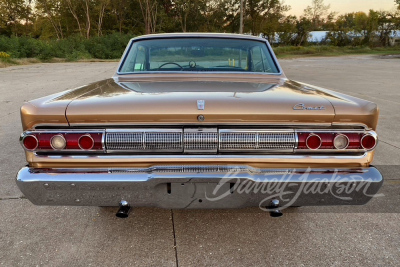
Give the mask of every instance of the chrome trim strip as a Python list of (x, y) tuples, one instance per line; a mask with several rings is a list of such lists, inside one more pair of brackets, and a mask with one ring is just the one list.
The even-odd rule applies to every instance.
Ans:
[(106, 137), (105, 132), (102, 133), (102, 138), (101, 142), (102, 144), (102, 148), (105, 154), (106, 153), (107, 153), (105, 145), (105, 135)]
[(106, 129), (106, 133), (128, 133), (147, 132), (163, 132), (182, 133), (183, 130), (181, 129), (162, 128), (135, 128), (129, 129), (120, 128), (116, 129)]
[[(235, 121), (231, 122), (226, 120), (216, 121), (204, 121), (200, 125), (196, 118), (195, 121), (180, 123), (173, 123), (167, 121), (163, 122), (162, 121), (158, 122), (158, 125), (154, 125), (154, 123), (134, 122), (123, 122), (125, 123), (118, 122), (112, 123), (114, 122), (106, 123), (96, 122), (96, 127), (118, 126), (118, 128), (122, 128), (128, 126), (139, 126), (156, 127), (160, 127), (160, 125), (165, 125), (169, 127), (181, 127), (188, 126), (193, 127), (215, 126), (242, 126), (249, 127), (247, 126), (272, 127), (287, 127), (291, 129), (294, 127), (330, 127), (333, 125), (330, 123), (320, 123), (312, 125), (308, 123), (295, 123), (289, 122), (289, 124), (268, 122), (267, 123), (257, 122), (248, 122), (244, 121), (239, 123)], [(86, 127), (89, 125), (86, 123), (70, 123), (71, 127), (80, 127), (84, 126)], [(40, 124), (36, 125), (40, 127)], [(45, 126), (50, 126), (49, 124)]]
[(360, 134), (368, 132), (374, 132), (372, 131), (363, 130), (349, 129), (350, 130), (344, 129), (320, 129), (317, 128), (313, 129), (295, 129), (295, 132), (298, 133), (315, 133), (313, 132), (322, 133), (344, 133), (342, 132), (349, 133), (360, 133)]
[(335, 127), (335, 126), (352, 127), (360, 127), (364, 128), (364, 130), (368, 131), (373, 129), (369, 127), (365, 124), (361, 123), (357, 123), (353, 124), (349, 123), (336, 122), (332, 122), (332, 126)]
[[(271, 76), (269, 75), (278, 76), (284, 76), (282, 69), (276, 56), (272, 48), (267, 39), (257, 37), (253, 37), (244, 35), (232, 36), (233, 35), (227, 36), (220, 35), (214, 36), (208, 35), (183, 35), (179, 36), (177, 35), (173, 36), (169, 35), (161, 36), (162, 35), (155, 36), (151, 36), (139, 37), (131, 39), (126, 48), (122, 56), (115, 75), (113, 76), (119, 75), (124, 76), (124, 75), (147, 74), (173, 73), (186, 73), (191, 74), (194, 72), (188, 71), (166, 71), (160, 72), (154, 71), (132, 72), (120, 72), (123, 66), (134, 43), (140, 41), (145, 40), (149, 40), (156, 39), (154, 40), (171, 39), (187, 39), (192, 38), (223, 39), (240, 39), (259, 42), (264, 43), (267, 47), (267, 49), (278, 71), (277, 73), (255, 72), (244, 72), (246, 71), (238, 72), (209, 72), (212, 74), (236, 74), (240, 73), (248, 75), (251, 74), (260, 75), (264, 75)], [(200, 71), (194, 73), (205, 73)]]
[(39, 158), (59, 159), (63, 158), (72, 159), (109, 159), (107, 160), (130, 159), (134, 160), (137, 159), (144, 159), (150, 161), (154, 159), (200, 159), (213, 160), (226, 159), (230, 160), (237, 159), (253, 160), (274, 159), (280, 160), (293, 159), (302, 159), (304, 160), (311, 159), (362, 159), (367, 157), (368, 153), (364, 152), (366, 153), (359, 155), (320, 155), (316, 154), (312, 155), (298, 155), (294, 154), (282, 155), (265, 155), (261, 154), (251, 155), (246, 154), (240, 155), (195, 155), (197, 154), (189, 155), (183, 155), (179, 154), (173, 155), (114, 155), (110, 154), (104, 155), (92, 155), (88, 156), (84, 155), (40, 155), (36, 154), (34, 155)]

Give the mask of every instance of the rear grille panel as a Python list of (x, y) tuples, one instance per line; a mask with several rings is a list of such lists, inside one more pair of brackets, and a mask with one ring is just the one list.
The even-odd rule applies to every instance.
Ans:
[(296, 140), (294, 131), (288, 130), (243, 130), (208, 128), (196, 128), (192, 129), (147, 129), (125, 130), (120, 129), (116, 130), (107, 130), (104, 141), (107, 153), (128, 152), (151, 153), (176, 153), (195, 154), (204, 153), (213, 154), (234, 152), (235, 153), (254, 153), (293, 152), (296, 146)]
[(240, 150), (245, 151), (252, 150), (250, 151), (287, 150), (294, 150), (296, 143), (295, 134), (292, 132), (265, 132), (261, 131), (253, 132), (245, 132), (225, 131), (221, 130), (219, 137), (219, 149), (221, 152), (228, 151), (236, 151)]
[(156, 132), (152, 132), (150, 133), (145, 133), (144, 149), (149, 150), (177, 150), (181, 151), (182, 149), (182, 134), (180, 133), (168, 133), (162, 132), (158, 133)]
[(183, 152), (182, 137), (182, 130), (172, 131), (147, 131), (145, 130), (141, 131), (127, 132), (129, 131), (124, 132), (120, 131), (114, 132), (107, 132), (105, 139), (105, 147), (107, 151), (126, 151), (149, 152)]
[(195, 128), (191, 129), (184, 129), (184, 152), (189, 154), (192, 153), (217, 153), (218, 149), (218, 130), (215, 128), (204, 129), (202, 128)]

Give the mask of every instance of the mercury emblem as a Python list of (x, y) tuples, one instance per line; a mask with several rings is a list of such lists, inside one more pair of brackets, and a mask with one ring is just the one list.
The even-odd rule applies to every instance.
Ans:
[(197, 104), (198, 110), (204, 110), (205, 108), (205, 101), (203, 100), (197, 100)]

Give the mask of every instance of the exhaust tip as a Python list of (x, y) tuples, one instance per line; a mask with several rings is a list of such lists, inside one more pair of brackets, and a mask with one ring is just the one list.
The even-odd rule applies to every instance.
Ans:
[(270, 216), (274, 218), (282, 217), (283, 215), (283, 214), (279, 208), (280, 204), (279, 200), (276, 199), (272, 200), (270, 206), (267, 208), (271, 210), (270, 212)]
[(283, 213), (279, 210), (275, 210), (270, 212), (270, 216), (274, 218), (282, 217), (283, 215)]
[(119, 204), (119, 209), (116, 214), (116, 217), (121, 218), (128, 218), (131, 208), (128, 202), (123, 200)]

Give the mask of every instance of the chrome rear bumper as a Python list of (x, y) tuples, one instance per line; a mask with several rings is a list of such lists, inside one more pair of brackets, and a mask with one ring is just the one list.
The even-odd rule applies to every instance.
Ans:
[(326, 169), (258, 169), (245, 166), (161, 166), (151, 168), (137, 169), (38, 169), (25, 167), (20, 170), (16, 178), (18, 186), (22, 192), (33, 204), (40, 205), (108, 206), (117, 206), (121, 200), (128, 201), (131, 206), (149, 206), (178, 209), (187, 208), (239, 208), (253, 206), (268, 206), (272, 199), (278, 199), (282, 207), (293, 206), (344, 205), (359, 205), (366, 204), (379, 190), (383, 182), (382, 176), (376, 168)]

